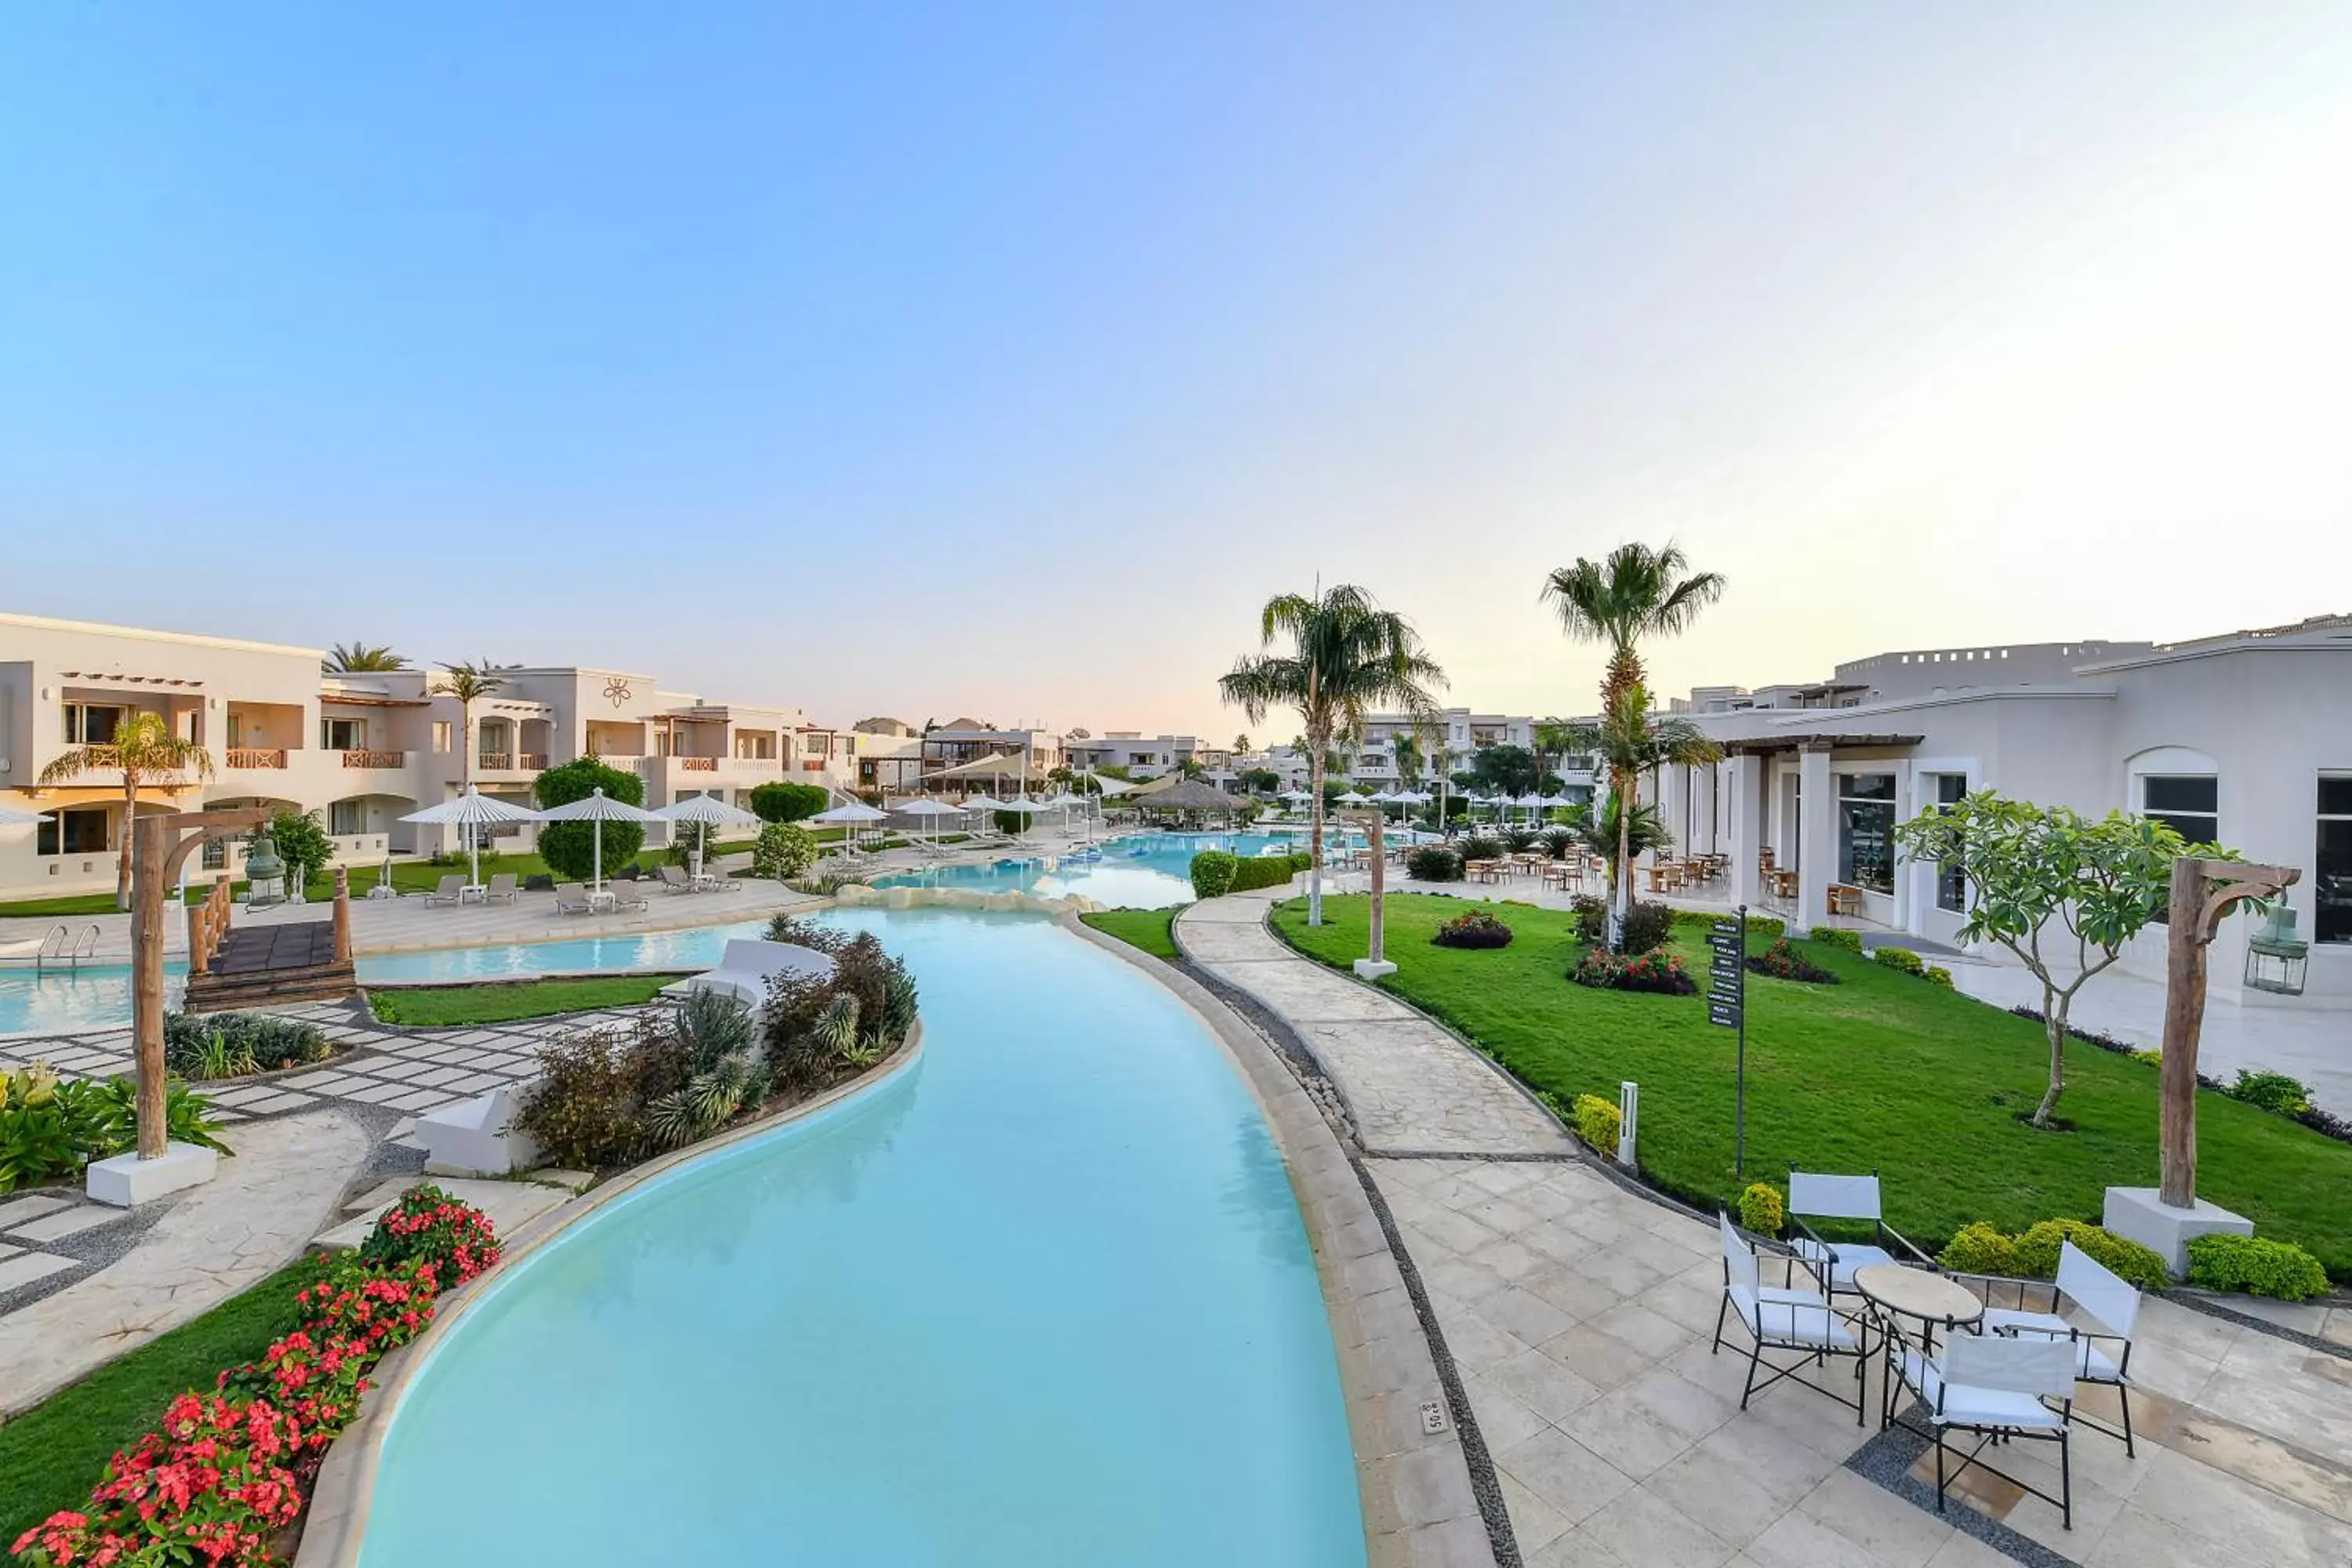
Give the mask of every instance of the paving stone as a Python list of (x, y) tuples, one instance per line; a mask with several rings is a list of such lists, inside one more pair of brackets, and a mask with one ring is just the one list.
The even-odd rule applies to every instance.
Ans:
[(253, 1115), (270, 1115), (310, 1106), (317, 1102), (310, 1097), (291, 1091), (277, 1090), (246, 1103), (239, 1108)]
[(76, 1195), (43, 1193), (20, 1196), (0, 1203), (0, 1230), (5, 1230), (24, 1222), (68, 1207), (78, 1200)]
[(411, 1086), (398, 1082), (371, 1082), (347, 1091), (341, 1098), (369, 1103), (386, 1103), (414, 1092)]
[(125, 1216), (125, 1211), (94, 1205), (84, 1205), (67, 1208), (15, 1226), (7, 1233), (13, 1240), (37, 1244), (55, 1242)]
[(78, 1266), (74, 1259), (46, 1253), (27, 1251), (0, 1262), (0, 1292), (13, 1291)]
[(383, 1103), (399, 1110), (415, 1112), (425, 1112), (451, 1102), (451, 1098), (441, 1089), (428, 1088), (413, 1089)]

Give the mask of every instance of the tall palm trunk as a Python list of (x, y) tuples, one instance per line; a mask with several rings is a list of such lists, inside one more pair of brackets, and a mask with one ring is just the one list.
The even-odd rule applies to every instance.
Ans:
[[(1623, 930), (1631, 901), (1630, 835), (1633, 777), (1612, 768), (1612, 787), (1617, 797), (1620, 820), (1618, 852), (1613, 867), (1611, 903), (1604, 927), (1609, 949), (1622, 952)], [(1635, 648), (1629, 643), (1615, 647), (1604, 676), (1601, 691), (1604, 715), (1613, 714), (1622, 693), (1643, 681), (1646, 673)]]
[[(139, 777), (136, 772), (126, 769), (123, 773), (125, 798), (118, 860), (118, 883), (117, 904), (118, 911), (129, 910), (131, 906), (132, 845), (133, 841)], [(62, 837), (58, 844), (62, 851)]]
[(1328, 736), (1318, 731), (1310, 730), (1310, 861), (1308, 892), (1308, 925), (1322, 925), (1321, 875), (1323, 863), (1324, 792)]

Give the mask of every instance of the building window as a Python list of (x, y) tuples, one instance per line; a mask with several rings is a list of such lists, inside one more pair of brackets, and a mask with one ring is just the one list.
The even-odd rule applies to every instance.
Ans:
[(2173, 827), (2193, 845), (2218, 843), (2218, 784), (2213, 775), (2150, 775), (2142, 778), (2142, 814)]
[(356, 799), (331, 802), (329, 807), (329, 833), (333, 836), (354, 836), (366, 832), (364, 803)]
[(124, 710), (117, 706), (78, 704), (69, 703), (63, 706), (64, 742), (73, 745), (104, 745), (112, 743)]
[(455, 723), (450, 721), (434, 721), (431, 727), (431, 737), (432, 750), (437, 753), (448, 753), (455, 750)]
[(1893, 892), (1893, 835), (1895, 809), (1895, 778), (1892, 773), (1839, 774), (1839, 880), (1845, 885), (1889, 895)]
[(366, 729), (364, 720), (321, 718), (321, 749), (337, 752), (366, 750)]
[[(1962, 914), (1966, 909), (1966, 883), (1963, 861), (1957, 856), (1938, 866), (1936, 878), (1937, 907), (1942, 910)], [(1934, 776), (1934, 803), (1938, 809), (1949, 808), (1963, 799), (1967, 792), (1966, 775), (1948, 773)]]
[[(103, 809), (71, 809), (43, 814), (37, 827), (36, 854), (46, 856), (104, 853), (107, 849), (110, 813)], [(62, 816), (62, 842), (60, 838), (60, 819)]]
[(2317, 786), (2318, 824), (2314, 885), (2315, 916), (2313, 940), (2322, 942), (2352, 943), (2352, 773), (2320, 776)]

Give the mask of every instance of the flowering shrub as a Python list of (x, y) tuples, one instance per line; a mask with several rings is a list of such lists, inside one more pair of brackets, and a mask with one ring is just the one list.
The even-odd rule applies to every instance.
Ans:
[(1584, 952), (1569, 973), (1569, 978), (1580, 985), (1674, 995), (1695, 994), (1699, 987), (1686, 972), (1679, 957), (1653, 952), (1631, 957), (1622, 957), (1596, 948)]
[(1507, 946), (1513, 938), (1512, 929), (1488, 911), (1475, 909), (1444, 923), (1432, 937), (1433, 945), (1468, 949), (1494, 949)]
[[(274, 1562), (270, 1538), (297, 1517), (326, 1448), (356, 1415), (368, 1371), (383, 1352), (415, 1338), (431, 1320), (436, 1291), (486, 1268), (498, 1255), (488, 1222), (478, 1212), (428, 1187), (432, 1201), (401, 1204), (380, 1222), (362, 1251), (330, 1263), (297, 1297), (298, 1325), (271, 1344), (260, 1361), (222, 1372), (215, 1394), (184, 1393), (171, 1403), (159, 1427), (110, 1462), (86, 1510), (62, 1510), (23, 1534), (12, 1548), (25, 1568), (140, 1568), (200, 1564), (206, 1568), (261, 1568)], [(418, 1253), (379, 1265), (367, 1253), (383, 1240), (394, 1250), (417, 1247)]]
[(383, 1215), (358, 1251), (363, 1261), (387, 1270), (412, 1261), (434, 1265), (441, 1287), (464, 1284), (495, 1263), (499, 1253), (489, 1220), (478, 1211), (452, 1198), (439, 1187), (428, 1184), (411, 1188)]
[(1773, 977), (1811, 984), (1840, 984), (1842, 978), (1838, 973), (1811, 962), (1782, 937), (1775, 941), (1763, 953), (1749, 956), (1744, 961), (1748, 971)]

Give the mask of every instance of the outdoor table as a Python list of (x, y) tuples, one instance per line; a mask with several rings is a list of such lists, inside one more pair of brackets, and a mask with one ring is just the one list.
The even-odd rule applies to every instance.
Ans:
[(588, 900), (591, 910), (597, 912), (608, 911), (617, 907), (617, 896), (610, 889), (599, 889), (589, 892)]
[(1856, 1268), (1852, 1278), (1855, 1289), (1875, 1307), (1889, 1315), (1912, 1318), (1921, 1321), (1925, 1342), (1924, 1354), (1934, 1354), (1934, 1330), (1939, 1322), (1948, 1326), (1971, 1325), (1980, 1321), (1986, 1307), (1973, 1292), (1946, 1276), (1895, 1263), (1877, 1263)]
[(487, 884), (462, 885), (459, 890), (459, 900), (460, 904), (471, 901), (478, 902), (486, 900), (488, 889)]

